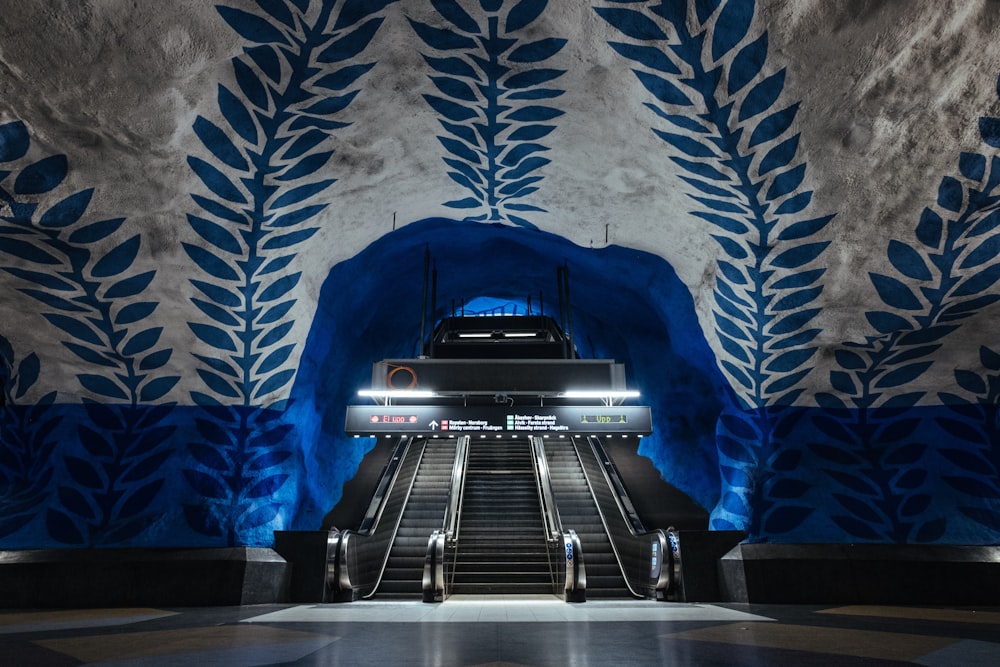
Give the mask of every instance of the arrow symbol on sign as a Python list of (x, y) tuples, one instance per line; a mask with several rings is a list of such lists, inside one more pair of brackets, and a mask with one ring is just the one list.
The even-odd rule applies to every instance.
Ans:
[(432, 420), (429, 424), (429, 425), (432, 430), (436, 430), (439, 424), (436, 420)]

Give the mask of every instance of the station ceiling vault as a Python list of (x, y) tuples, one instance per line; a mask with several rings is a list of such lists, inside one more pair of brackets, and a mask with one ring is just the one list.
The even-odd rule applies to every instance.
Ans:
[(14, 545), (265, 543), (276, 526), (308, 526), (333, 503), (362, 455), (343, 442), (342, 412), (374, 360), (413, 352), (418, 330), (424, 252), (431, 251), (441, 276), (438, 317), (458, 301), (484, 298), (553, 308), (556, 267), (569, 266), (581, 354), (620, 359), (654, 411), (654, 434), (644, 449), (670, 480), (712, 512), (712, 527), (747, 529), (753, 539), (790, 541), (991, 542), (1000, 530), (996, 406), (1000, 398), (1000, 346), (993, 335), (1000, 291), (1000, 101), (1000, 6), (992, 1), (666, 0), (240, 0), (146, 3), (121, 0), (6, 1), (0, 13), (0, 352), (6, 412), (0, 460), (0, 539)]

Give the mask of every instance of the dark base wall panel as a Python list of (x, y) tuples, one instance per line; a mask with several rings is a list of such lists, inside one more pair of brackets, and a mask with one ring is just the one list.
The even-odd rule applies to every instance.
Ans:
[(719, 560), (720, 588), (723, 600), (733, 602), (794, 604), (892, 604), (995, 605), (1000, 598), (1000, 546), (833, 544), (783, 545), (779, 544), (739, 544)]
[(206, 549), (87, 549), (0, 551), (0, 608), (85, 608), (123, 606), (204, 606), (272, 603), (286, 601), (290, 569), (286, 561), (271, 549), (263, 548), (237, 547)]

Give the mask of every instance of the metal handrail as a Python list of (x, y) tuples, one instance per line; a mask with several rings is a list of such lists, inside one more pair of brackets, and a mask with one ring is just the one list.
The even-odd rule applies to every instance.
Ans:
[(537, 436), (529, 436), (538, 493), (547, 535), (549, 566), (554, 589), (558, 584), (556, 565), (553, 561), (553, 554), (558, 552), (560, 561), (558, 565), (564, 576), (562, 583), (564, 598), (567, 602), (584, 602), (586, 598), (586, 573), (581, 542), (575, 530), (564, 530), (551, 484), (551, 474), (542, 438)]
[(458, 535), (458, 524), (464, 492), (465, 475), (468, 463), (468, 455), (471, 436), (462, 436), (456, 444), (456, 454), (452, 474), (448, 501), (442, 523), (442, 528), (433, 532), (429, 538), (426, 550), (422, 582), (422, 594), (424, 602), (442, 602), (447, 596), (447, 589), (451, 586), (446, 584), (445, 559), (447, 544), (456, 540)]
[(412, 438), (406, 437), (401, 437), (395, 448), (389, 461), (382, 473), (364, 518), (356, 532), (363, 535), (369, 534), (375, 530), (384, 511), (386, 494), (393, 487), (401, 465), (412, 442)]
[(529, 437), (536, 476), (537, 484), (542, 511), (546, 526), (548, 540), (559, 540), (562, 534), (562, 525), (558, 510), (551, 487), (551, 478), (542, 438), (535, 436)]
[(443, 524), (443, 530), (448, 539), (457, 539), (459, 527), (459, 519), (464, 491), (464, 483), (467, 466), (471, 437), (467, 435), (458, 439), (456, 456), (453, 468), (451, 488), (449, 492), (449, 500)]
[[(544, 447), (540, 439), (534, 436), (529, 436), (528, 441), (532, 464), (532, 469), (535, 479), (535, 487), (538, 498), (540, 511), (542, 516), (546, 543), (546, 555), (551, 584), (555, 593), (558, 584), (557, 563), (554, 562), (553, 553), (556, 549), (556, 544), (560, 537), (560, 525), (551, 492), (550, 477), (546, 459), (544, 455)], [(564, 571), (568, 574), (568, 570), (563, 566)], [(567, 553), (572, 554), (568, 549)]]
[[(671, 529), (646, 530), (638, 516), (622, 483), (618, 472), (599, 439), (592, 436), (587, 439), (591, 451), (603, 474), (603, 480), (612, 491), (615, 504), (631, 542), (630, 546), (645, 547), (648, 558), (649, 570), (642, 570), (642, 566), (627, 567), (622, 557), (620, 541), (621, 537), (608, 524), (609, 518), (607, 514), (612, 508), (602, 507), (586, 469), (586, 465), (582, 465), (585, 478), (590, 487), (616, 559), (624, 575), (627, 588), (638, 597), (652, 597), (664, 600), (668, 590), (675, 588), (679, 582), (679, 575), (675, 553), (676, 533)], [(643, 589), (641, 594), (636, 588)], [(576, 455), (580, 456), (579, 448)]]

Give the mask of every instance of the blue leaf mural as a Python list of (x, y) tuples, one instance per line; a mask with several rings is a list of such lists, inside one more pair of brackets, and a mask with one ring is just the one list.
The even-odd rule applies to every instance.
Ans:
[[(685, 2), (667, 3), (640, 2), (594, 8), (601, 17), (627, 37), (643, 43), (611, 42), (612, 48), (635, 64), (634, 75), (655, 100), (646, 104), (658, 118), (685, 133), (654, 127), (653, 132), (665, 143), (688, 186), (690, 198), (700, 206), (690, 214), (710, 224), (721, 252), (716, 277), (714, 318), (720, 350), (719, 365), (733, 386), (745, 414), (730, 416), (744, 421), (754, 436), (740, 438), (740, 458), (725, 444), (733, 424), (720, 422), (720, 464), (756, 468), (763, 477), (744, 487), (723, 486), (742, 502), (720, 502), (713, 517), (713, 527), (747, 529), (759, 535), (765, 522), (774, 533), (792, 530), (811, 513), (787, 483), (776, 492), (766, 464), (775, 426), (771, 419), (798, 398), (816, 352), (813, 341), (821, 330), (808, 325), (821, 310), (815, 305), (824, 287), (818, 282), (826, 270), (815, 266), (829, 241), (812, 240), (834, 216), (807, 216), (813, 192), (802, 189), (807, 166), (797, 156), (798, 136), (791, 131), (799, 104), (780, 106), (786, 72), (765, 70), (768, 46), (767, 36), (750, 33), (756, 4), (746, 0), (730, 0), (724, 3)], [(772, 494), (758, 507), (750, 498), (752, 494)], [(698, 21), (690, 22), (689, 3)], [(751, 507), (761, 508), (751, 516)]]
[[(885, 309), (866, 312), (866, 318), (876, 331), (862, 342), (849, 342), (834, 353), (838, 368), (829, 376), (836, 393), (819, 393), (816, 399), (829, 415), (813, 419), (840, 447), (854, 452), (865, 462), (861, 468), (834, 460), (826, 449), (812, 448), (821, 469), (852, 493), (833, 496), (849, 514), (832, 517), (851, 539), (905, 542), (938, 540), (947, 528), (946, 517), (935, 515), (928, 501), (936, 479), (928, 473), (941, 465), (940, 456), (961, 470), (967, 453), (982, 447), (994, 448), (990, 434), (994, 422), (988, 380), (962, 369), (954, 372), (958, 386), (977, 396), (975, 401), (949, 393), (942, 396), (947, 404), (978, 411), (972, 421), (937, 416), (933, 421), (956, 446), (935, 452), (914, 409), (926, 392), (902, 390), (920, 379), (934, 363), (934, 355), (947, 338), (981, 310), (1000, 299), (1000, 295), (989, 291), (1000, 277), (996, 249), (1000, 236), (994, 231), (1000, 223), (1000, 158), (965, 152), (958, 159), (958, 175), (943, 177), (934, 203), (923, 210), (910, 243), (896, 238), (888, 244), (886, 256), (894, 274), (871, 272), (870, 280)], [(967, 467), (960, 475), (944, 475), (941, 479), (961, 492), (977, 495), (976, 489), (996, 487), (994, 475), (981, 467), (970, 478)], [(959, 509), (976, 522), (983, 518), (981, 508), (969, 507)], [(874, 487), (875, 493), (857, 495), (858, 487)], [(992, 137), (981, 123), (982, 139), (989, 145)], [(989, 351), (982, 351), (984, 365), (992, 358)]]
[[(825, 269), (813, 268), (829, 242), (809, 240), (824, 229), (833, 216), (803, 217), (813, 193), (802, 189), (807, 165), (797, 158), (798, 136), (790, 132), (799, 105), (780, 106), (786, 71), (766, 71), (767, 36), (750, 34), (755, 3), (731, 0), (710, 11), (704, 3), (693, 3), (701, 22), (690, 26), (685, 3), (636, 3), (596, 8), (597, 13), (626, 36), (645, 43), (611, 42), (612, 48), (635, 64), (634, 75), (656, 101), (647, 104), (659, 118), (686, 132), (682, 134), (655, 127), (653, 131), (675, 153), (670, 159), (684, 171), (681, 179), (691, 187), (690, 198), (702, 207), (690, 213), (714, 226), (713, 236), (722, 251), (716, 276), (716, 331), (721, 349), (720, 365), (732, 381), (743, 406), (752, 409), (792, 404), (803, 390), (797, 386), (809, 373), (815, 350), (811, 343), (820, 330), (807, 325), (820, 311), (814, 305), (823, 290), (818, 283)], [(712, 51), (711, 65), (703, 64), (705, 49)]]
[(56, 443), (53, 432), (60, 422), (62, 417), (50, 413), (47, 408), (55, 401), (56, 393), (52, 392), (42, 397), (33, 405), (22, 405), (21, 400), (37, 381), (40, 371), (40, 361), (33, 352), (18, 361), (13, 346), (4, 336), (0, 335), (0, 442), (0, 538), (16, 533), (36, 517), (50, 495), (49, 484), (53, 476), (53, 463), (52, 456)]
[(553, 37), (527, 41), (516, 35), (539, 19), (547, 7), (547, 0), (481, 3), (485, 16), (472, 16), (455, 0), (432, 1), (444, 28), (408, 19), (415, 33), (433, 53), (424, 53), (424, 60), (435, 73), (429, 76), (438, 92), (422, 96), (439, 117), (439, 123), (446, 134), (437, 137), (448, 156), (442, 159), (450, 169), (447, 176), (467, 191), (469, 196), (445, 202), (445, 206), (461, 210), (474, 209), (482, 213), (465, 215), (468, 221), (508, 222), (522, 227), (536, 228), (525, 214), (546, 210), (530, 202), (544, 177), (538, 173), (551, 161), (542, 154), (550, 149), (540, 142), (557, 128), (553, 121), (564, 114), (562, 110), (541, 102), (561, 96), (564, 91), (551, 85), (565, 70), (541, 66), (563, 49), (567, 40)]
[[(76, 433), (91, 457), (86, 460), (67, 454), (62, 456), (63, 472), (56, 484), (56, 501), (50, 504), (45, 518), (50, 536), (60, 543), (87, 546), (118, 544), (135, 538), (160, 518), (148, 508), (164, 484), (159, 466), (172, 454), (167, 442), (175, 427), (158, 425), (170, 409), (145, 405), (164, 397), (180, 378), (151, 372), (166, 366), (173, 350), (158, 346), (162, 329), (142, 324), (156, 309), (156, 302), (128, 302), (148, 288), (156, 272), (135, 273), (133, 267), (141, 248), (141, 233), (115, 244), (106, 242), (124, 224), (123, 218), (83, 224), (94, 190), (88, 189), (69, 195), (45, 209), (24, 196), (53, 192), (65, 181), (69, 169), (65, 156), (57, 155), (31, 162), (17, 170), (10, 190), (0, 181), (0, 198), (11, 210), (0, 225), (0, 252), (5, 258), (0, 268), (20, 281), (19, 291), (43, 304), (48, 311), (41, 314), (62, 336), (62, 345), (94, 372), (81, 372), (75, 376), (86, 393), (87, 413), (97, 430), (80, 422)], [(23, 424), (11, 431), (19, 440), (18, 452), (52, 451), (51, 444), (36, 434), (55, 425), (56, 417), (37, 425)], [(0, 128), (5, 144), (4, 155), (23, 155), (31, 142), (24, 125), (16, 121)], [(55, 399), (53, 394), (33, 409), (41, 413)], [(19, 371), (24, 382), (26, 360)], [(39, 477), (48, 483), (48, 472)], [(15, 434), (33, 431), (35, 436)]]
[(947, 392), (938, 394), (952, 414), (937, 417), (936, 423), (948, 437), (948, 446), (939, 449), (940, 463), (945, 469), (941, 476), (943, 481), (965, 497), (965, 504), (958, 506), (958, 510), (966, 517), (982, 527), (989, 533), (995, 534), (1000, 526), (1000, 513), (995, 506), (995, 499), (1000, 496), (1000, 353), (983, 345), (979, 352), (981, 372), (955, 369), (956, 385), (968, 394), (962, 395)]
[[(207, 391), (194, 391), (191, 398), (227, 430), (222, 434), (202, 419), (198, 431), (203, 440), (188, 443), (194, 467), (183, 470), (187, 483), (205, 502), (185, 506), (185, 518), (195, 531), (227, 543), (270, 543), (266, 525), (282, 516), (278, 505), (260, 502), (280, 492), (288, 477), (278, 468), (292, 455), (283, 439), (266, 438), (266, 445), (254, 444), (255, 433), (274, 434), (287, 402), (277, 397), (288, 390), (295, 375), (295, 345), (287, 342), (301, 272), (287, 270), (295, 262), (295, 250), (320, 230), (314, 222), (328, 205), (312, 203), (336, 182), (323, 176), (333, 151), (328, 148), (336, 130), (349, 124), (341, 117), (361, 90), (356, 86), (375, 63), (356, 61), (367, 48), (384, 20), (377, 14), (391, 2), (326, 1), (306, 3), (262, 2), (259, 14), (219, 5), (221, 19), (250, 44), (232, 63), (236, 87), (218, 86), (219, 119), (197, 118), (192, 128), (206, 150), (203, 156), (190, 155), (187, 162), (207, 192), (192, 196), (200, 212), (188, 214), (188, 222), (202, 242), (182, 246), (204, 278), (190, 281), (199, 293), (192, 301), (205, 319), (187, 323), (197, 339), (219, 353), (195, 356), (201, 366), (196, 370)], [(265, 468), (250, 470), (250, 463), (272, 461)], [(255, 448), (266, 447), (268, 457), (261, 458)]]

